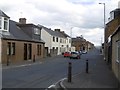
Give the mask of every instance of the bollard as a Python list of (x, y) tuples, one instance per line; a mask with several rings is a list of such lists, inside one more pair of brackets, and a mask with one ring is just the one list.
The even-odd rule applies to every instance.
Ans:
[(35, 54), (33, 57), (33, 62), (35, 62)]
[(86, 60), (86, 73), (88, 73), (88, 60)]
[(70, 61), (68, 64), (68, 82), (71, 82), (72, 76), (72, 65)]

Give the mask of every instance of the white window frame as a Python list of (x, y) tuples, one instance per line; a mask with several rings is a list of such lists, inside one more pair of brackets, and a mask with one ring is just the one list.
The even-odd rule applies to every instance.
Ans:
[(114, 18), (114, 12), (111, 12), (110, 17), (111, 20), (115, 19)]
[[(9, 21), (8, 23), (8, 18), (5, 17), (4, 20), (4, 30), (7, 31), (8, 31), (8, 27)], [(5, 26), (5, 21), (7, 24), (6, 29)]]
[(120, 47), (120, 41), (117, 42), (117, 46), (116, 51), (117, 49), (116, 58), (116, 62), (119, 63), (120, 63), (120, 55), (119, 57), (120, 49), (119, 51)]
[(40, 35), (40, 30), (38, 28), (34, 28), (34, 34)]

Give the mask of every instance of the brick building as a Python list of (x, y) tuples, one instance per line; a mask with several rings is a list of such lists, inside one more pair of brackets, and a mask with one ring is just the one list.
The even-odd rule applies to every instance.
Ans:
[(72, 38), (72, 46), (74, 46), (76, 51), (81, 51), (79, 50), (84, 51), (88, 51), (94, 47), (94, 46), (95, 45), (90, 42), (85, 40), (84, 38), (80, 36), (81, 37)]
[(111, 60), (112, 62), (111, 57), (112, 50), (111, 43), (111, 37), (113, 33), (113, 31), (114, 33), (116, 29), (120, 24), (120, 9), (118, 9), (120, 8), (116, 9), (110, 12), (110, 16), (109, 21), (106, 25), (105, 32), (105, 41), (104, 45), (105, 43), (104, 48), (105, 59), (110, 66), (111, 66), (111, 62), (112, 64)]
[(40, 31), (42, 29), (37, 26), (33, 24), (26, 24), (26, 20), (25, 18), (21, 18), (20, 17), (19, 22), (14, 22), (16, 21), (10, 20), (10, 19), (5, 13), (0, 10), (0, 30), (1, 46), (1, 62), (3, 63), (7, 63), (8, 60), (11, 63), (21, 62), (25, 60), (32, 60), (35, 54), (35, 58), (38, 59), (43, 58), (44, 54), (44, 42), (45, 41), (41, 40), (41, 35)]

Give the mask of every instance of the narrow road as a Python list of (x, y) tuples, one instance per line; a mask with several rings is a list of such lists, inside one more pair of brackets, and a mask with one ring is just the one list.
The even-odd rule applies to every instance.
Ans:
[(2, 70), (2, 87), (5, 88), (46, 88), (52, 84), (56, 83), (58, 81), (63, 78), (67, 77), (67, 74), (68, 62), (72, 62), (72, 74), (74, 75), (79, 73), (83, 71), (85, 71), (85, 62), (87, 58), (88, 60), (91, 56), (91, 53), (99, 54), (100, 53), (96, 50), (92, 50), (94, 51), (91, 51), (87, 54), (82, 55), (81, 58), (82, 59), (73, 59), (65, 58), (62, 56), (61, 55), (53, 58), (52, 60), (50, 59), (49, 61), (49, 59), (40, 64), (37, 64), (28, 66), (20, 67), (5, 69)]

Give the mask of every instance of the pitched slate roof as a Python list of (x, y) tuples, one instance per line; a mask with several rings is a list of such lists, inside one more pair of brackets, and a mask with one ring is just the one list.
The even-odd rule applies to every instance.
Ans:
[(41, 27), (47, 32), (51, 35), (54, 36), (59, 37), (66, 38), (63, 34), (57, 31), (54, 31), (41, 25), (38, 25)]
[(9, 32), (7, 32), (3, 31), (1, 37), (1, 38), (6, 39), (12, 39), (16, 40), (29, 41), (40, 42), (44, 43), (44, 41), (43, 40), (33, 39), (30, 37), (25, 33), (24, 32), (17, 24), (19, 23), (16, 22), (11, 20), (9, 21), (10, 25), (9, 24), (10, 28), (9, 26)]
[(0, 16), (1, 16), (5, 17), (10, 18), (10, 17), (6, 15), (3, 11), (0, 10)]

